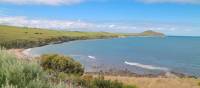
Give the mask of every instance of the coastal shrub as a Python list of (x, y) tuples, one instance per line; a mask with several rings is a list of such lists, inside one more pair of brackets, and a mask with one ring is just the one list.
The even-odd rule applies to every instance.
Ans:
[(52, 83), (49, 79), (48, 81), (47, 75), (43, 70), (38, 63), (35, 62), (23, 61), (17, 58), (13, 55), (9, 53), (5, 50), (1, 50), (0, 48), (0, 88), (51, 88), (51, 84), (52, 85), (56, 86), (54, 88), (65, 88), (63, 87), (57, 87), (57, 86), (61, 86), (54, 83)]
[(45, 70), (49, 72), (58, 73), (58, 74), (61, 73), (71, 74), (78, 75), (82, 75), (84, 73), (84, 69), (80, 63), (74, 60), (73, 59), (73, 58), (66, 56), (64, 56), (56, 54), (47, 54), (43, 55), (39, 57), (41, 65), (43, 68)]

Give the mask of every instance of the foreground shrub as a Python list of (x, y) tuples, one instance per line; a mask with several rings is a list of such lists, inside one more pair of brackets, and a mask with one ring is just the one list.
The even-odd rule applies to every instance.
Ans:
[(65, 88), (63, 87), (57, 87), (57, 84), (51, 83), (53, 82), (48, 81), (47, 74), (45, 74), (45, 73), (40, 66), (40, 65), (35, 62), (33, 62), (23, 61), (18, 59), (14, 56), (10, 54), (6, 53), (8, 52), (4, 50), (0, 50), (0, 88), (52, 88), (52, 85), (56, 86), (53, 88)]
[(84, 69), (80, 63), (73, 60), (71, 57), (63, 56), (56, 54), (45, 54), (47, 55), (42, 55), (40, 58), (41, 62), (41, 66), (45, 69), (43, 70), (47, 70), (49, 72), (58, 73), (58, 74), (62, 73), (71, 74), (78, 75), (82, 75), (84, 73)]

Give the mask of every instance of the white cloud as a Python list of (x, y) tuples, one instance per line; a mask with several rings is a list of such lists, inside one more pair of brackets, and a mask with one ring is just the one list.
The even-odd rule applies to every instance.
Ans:
[(37, 19), (28, 19), (27, 17), (19, 16), (11, 17), (13, 16), (0, 16), (0, 25), (6, 25), (23, 27), (38, 28), (53, 29), (58, 30), (77, 31), (95, 31), (114, 32), (126, 33), (135, 32), (141, 32), (147, 30), (152, 30), (161, 32), (172, 35), (189, 35), (193, 33), (197, 33), (194, 35), (199, 35), (200, 33), (198, 30), (199, 30), (200, 26), (198, 25), (181, 24), (177, 24), (173, 23), (172, 24), (166, 23), (154, 23), (136, 22), (106, 22), (100, 23), (88, 22), (77, 20), (78, 21), (62, 20), (55, 20)]
[[(111, 0), (0, 0), (0, 3), (8, 3), (22, 5), (28, 5), (26, 4), (31, 5), (35, 4), (38, 5), (56, 5), (54, 6), (59, 5), (68, 5), (75, 4), (87, 1), (93, 1), (100, 2), (113, 1)], [(146, 3), (176, 3), (191, 4), (200, 4), (200, 0), (135, 0), (133, 1), (138, 1)]]
[(190, 4), (200, 4), (200, 0), (137, 0), (145, 3), (177, 3)]
[(96, 23), (86, 22), (78, 20), (77, 21), (63, 20), (54, 20), (36, 19), (28, 19), (27, 17), (19, 16), (11, 17), (13, 16), (3, 16), (5, 17), (0, 17), (0, 24), (3, 25), (17, 26), (22, 27), (39, 28), (51, 29), (62, 30), (82, 31), (98, 31), (115, 32), (127, 32), (126, 30), (138, 31), (136, 26), (134, 25), (115, 24), (109, 23)]
[(25, 4), (31, 4), (46, 5), (69, 5), (83, 2), (84, 1), (86, 0), (0, 0), (0, 3), (9, 3), (22, 5)]
[(25, 17), (21, 16), (22, 17), (18, 16), (16, 17), (0, 17), (0, 24), (6, 25), (17, 26), (24, 27), (39, 28), (55, 29), (63, 29), (70, 28), (68, 29), (84, 28), (88, 28), (93, 26), (93, 24), (88, 23), (79, 21), (75, 21), (59, 20), (51, 20), (35, 19), (29, 19)]

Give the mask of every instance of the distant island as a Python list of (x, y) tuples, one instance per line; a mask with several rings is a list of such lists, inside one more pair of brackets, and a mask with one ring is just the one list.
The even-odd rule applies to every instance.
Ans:
[(130, 33), (126, 35), (131, 36), (157, 36), (162, 37), (166, 35), (164, 33), (156, 32), (152, 30), (148, 30), (140, 33)]
[(0, 28), (0, 46), (4, 47), (8, 49), (15, 48), (30, 48), (42, 46), (50, 44), (66, 42), (71, 41), (77, 40), (96, 39), (115, 38), (121, 37), (136, 36), (164, 36), (164, 34), (162, 33), (156, 32), (151, 30), (145, 31), (141, 33), (117, 33), (99, 32), (89, 32), (71, 31), (61, 31), (45, 29), (32, 28), (22, 27), (18, 27), (1, 25)]

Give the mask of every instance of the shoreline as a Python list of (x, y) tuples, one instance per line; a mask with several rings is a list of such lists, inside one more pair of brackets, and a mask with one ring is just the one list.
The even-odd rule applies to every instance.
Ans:
[(167, 72), (162, 72), (158, 74), (141, 74), (132, 72), (128, 70), (109, 70), (111, 71), (106, 71), (92, 72), (85, 72), (85, 74), (92, 75), (100, 75), (111, 76), (115, 76), (130, 77), (139, 77), (154, 78), (159, 78), (157, 77), (164, 78), (192, 78), (197, 79), (200, 77), (184, 74), (185, 73), (180, 73), (171, 71)]
[[(93, 72), (85, 72), (85, 74), (94, 75), (101, 74), (107, 76), (118, 76), (127, 77), (125, 76), (132, 77), (140, 77), (155, 78), (161, 77), (164, 78), (199, 78), (199, 77), (187, 75), (183, 73), (171, 72), (164, 72), (157, 74), (140, 74), (132, 72), (126, 69), (125, 70), (121, 70), (117, 69), (119, 70), (110, 69), (109, 71), (105, 71)], [(28, 49), (9, 49), (8, 51), (9, 53), (13, 53), (16, 56), (21, 59), (29, 59), (29, 60), (35, 57), (33, 56), (27, 52), (30, 51), (31, 48)]]
[[(189, 78), (199, 78), (199, 77), (191, 75), (186, 75), (188, 74), (181, 73), (170, 71), (164, 72), (157, 74), (140, 74), (132, 72), (126, 69), (123, 70), (119, 69), (115, 70), (111, 69), (109, 69), (113, 71), (109, 72), (111, 71), (104, 71), (103, 74), (110, 76), (122, 76), (137, 77), (149, 77), (149, 78), (153, 77), (157, 78), (158, 77), (162, 77), (166, 78), (171, 77), (186, 78), (184, 77)], [(35, 57), (37, 57), (32, 55), (28, 52), (33, 48), (36, 48), (34, 47), (30, 47), (32, 48), (18, 48), (8, 49), (9, 54), (10, 53), (12, 53), (16, 56), (21, 59), (28, 59), (30, 60), (34, 58)], [(74, 40), (64, 41), (59, 41), (48, 43), (47, 43), (44, 45), (36, 46), (36, 47), (40, 47), (53, 44), (60, 44), (69, 42), (78, 41), (92, 40), (96, 40), (109, 39), (122, 38), (120, 37), (113, 37), (111, 38), (107, 38), (87, 39)], [(85, 73), (87, 74), (91, 74), (96, 75), (94, 74), (98, 74), (101, 72), (94, 72), (96, 71), (90, 72), (86, 71)], [(125, 36), (128, 37), (139, 37), (137, 36)]]

